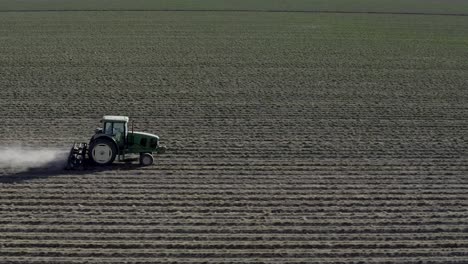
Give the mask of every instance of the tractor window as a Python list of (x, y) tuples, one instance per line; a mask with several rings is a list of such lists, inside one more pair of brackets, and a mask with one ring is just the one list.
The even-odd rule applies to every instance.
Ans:
[(106, 121), (104, 128), (104, 133), (108, 135), (111, 135), (112, 133), (112, 125), (114, 124), (107, 122)]
[(114, 123), (113, 126), (113, 134), (116, 140), (119, 145), (123, 143), (124, 141), (124, 137), (125, 127), (124, 123)]
[(114, 123), (113, 128), (113, 133), (111, 133), (115, 135), (122, 134), (124, 133), (124, 123)]

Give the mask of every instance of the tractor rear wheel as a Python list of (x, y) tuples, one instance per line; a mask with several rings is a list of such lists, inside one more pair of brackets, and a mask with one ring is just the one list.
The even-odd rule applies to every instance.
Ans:
[(148, 166), (152, 164), (153, 164), (154, 159), (152, 155), (153, 154), (147, 153), (141, 153), (140, 156), (140, 165), (147, 166)]
[(112, 141), (103, 139), (98, 139), (93, 142), (92, 143), (89, 149), (89, 155), (94, 162), (99, 165), (108, 165), (112, 163), (115, 159), (116, 158), (117, 150), (115, 145)]

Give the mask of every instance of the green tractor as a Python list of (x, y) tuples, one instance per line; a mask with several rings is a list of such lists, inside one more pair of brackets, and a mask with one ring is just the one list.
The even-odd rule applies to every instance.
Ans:
[(139, 154), (139, 161), (142, 166), (149, 166), (154, 162), (153, 153), (163, 154), (167, 148), (160, 145), (159, 138), (157, 135), (141, 132), (134, 132), (132, 127), (132, 131), (128, 131), (128, 124), (129, 118), (125, 116), (104, 116), (101, 121), (104, 127), (96, 129), (96, 130), (89, 143), (74, 143), (69, 155), (67, 169), (76, 169), (83, 168), (88, 161), (97, 165), (108, 165), (114, 162), (116, 158), (120, 161), (125, 161), (125, 155), (130, 154)]

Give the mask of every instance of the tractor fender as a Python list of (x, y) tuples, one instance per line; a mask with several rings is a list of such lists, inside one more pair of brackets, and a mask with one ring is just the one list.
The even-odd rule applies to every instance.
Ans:
[(95, 140), (99, 139), (103, 139), (111, 141), (115, 146), (118, 151), (118, 147), (117, 143), (114, 138), (108, 135), (104, 134), (95, 134), (91, 139), (89, 143), (90, 146)]

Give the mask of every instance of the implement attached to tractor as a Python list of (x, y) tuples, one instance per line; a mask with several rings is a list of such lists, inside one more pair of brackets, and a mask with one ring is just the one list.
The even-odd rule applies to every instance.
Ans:
[(153, 153), (163, 154), (167, 148), (159, 145), (159, 136), (153, 134), (141, 132), (134, 132), (132, 127), (132, 131), (128, 131), (128, 124), (129, 118), (125, 116), (104, 116), (101, 121), (104, 127), (96, 129), (95, 133), (91, 138), (89, 143), (74, 143), (69, 155), (67, 169), (76, 169), (83, 168), (86, 162), (90, 161), (97, 165), (110, 165), (117, 157), (119, 161), (125, 160), (125, 154), (139, 154), (139, 161), (141, 165), (146, 166), (150, 165), (154, 162)]

